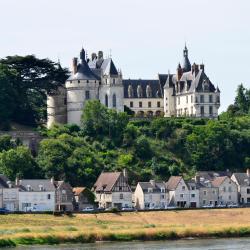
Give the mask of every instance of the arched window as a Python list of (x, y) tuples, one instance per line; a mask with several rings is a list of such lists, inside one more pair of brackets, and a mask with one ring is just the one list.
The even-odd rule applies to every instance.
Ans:
[(108, 95), (106, 93), (105, 98), (105, 104), (107, 108), (108, 106)]
[(113, 101), (112, 99), (113, 103), (113, 107), (116, 107), (116, 94), (113, 94), (113, 99), (112, 97)]

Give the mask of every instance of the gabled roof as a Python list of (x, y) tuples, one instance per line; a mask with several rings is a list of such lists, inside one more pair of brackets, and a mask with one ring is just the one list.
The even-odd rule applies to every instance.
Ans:
[(225, 176), (220, 176), (222, 177), (217, 177), (213, 180), (211, 182), (214, 187), (218, 187), (229, 177)]
[(86, 187), (77, 187), (73, 188), (73, 191), (74, 195), (80, 195), (85, 189), (86, 191)]
[(250, 177), (245, 173), (233, 173), (233, 176), (234, 174), (236, 180), (240, 186), (250, 186)]
[(37, 192), (41, 191), (40, 188), (42, 186), (44, 190), (43, 191), (47, 191), (51, 192), (55, 191), (55, 187), (51, 180), (49, 179), (22, 179), (24, 180), (19, 180), (19, 185), (20, 191), (29, 191), (28, 188), (30, 185), (31, 191), (36, 192)]
[(93, 187), (94, 191), (98, 192), (99, 191), (107, 192), (111, 192), (113, 187), (116, 183), (119, 178), (122, 174), (122, 172), (104, 172), (102, 173), (101, 173)]
[(112, 59), (110, 58), (106, 59), (105, 59), (102, 64), (101, 68), (102, 68), (104, 76), (105, 75), (118, 75), (118, 72), (114, 64)]
[(154, 192), (156, 193), (161, 192), (161, 188), (166, 188), (166, 186), (165, 182), (161, 181), (163, 182), (158, 182), (160, 181), (154, 183), (156, 184), (154, 185), (150, 182), (138, 182), (138, 183), (141, 187), (143, 191), (148, 191), (148, 190), (150, 187), (153, 191)]
[(182, 177), (180, 176), (171, 176), (168, 181), (167, 184), (167, 189), (170, 190), (175, 190), (182, 179)]
[(216, 178), (217, 177), (226, 176), (231, 177), (231, 172), (229, 171), (198, 171), (196, 174), (197, 177), (198, 175), (201, 179), (208, 180), (212, 180)]

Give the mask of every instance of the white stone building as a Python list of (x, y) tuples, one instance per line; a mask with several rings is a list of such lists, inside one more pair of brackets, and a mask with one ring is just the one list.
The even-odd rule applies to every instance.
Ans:
[(168, 194), (165, 182), (162, 182), (151, 180), (148, 182), (138, 182), (134, 194), (135, 203), (135, 207), (138, 209), (163, 209), (167, 207), (168, 203)]
[(231, 178), (237, 185), (238, 189), (239, 203), (244, 204), (250, 204), (250, 168), (249, 170), (248, 168), (246, 173), (233, 173), (233, 176), (232, 174)]
[(54, 211), (56, 203), (55, 202), (55, 187), (53, 182), (54, 180), (41, 179), (27, 180), (29, 179), (22, 180), (16, 179), (16, 185), (19, 189), (19, 211)]
[(128, 182), (126, 171), (122, 172), (105, 172), (101, 173), (93, 187), (92, 191), (94, 192), (99, 208), (114, 208), (114, 207), (119, 209), (126, 208), (131, 208), (132, 206), (132, 192)]
[(227, 176), (223, 176), (221, 177), (217, 177), (213, 180), (211, 182), (213, 187), (218, 188), (218, 204), (221, 205), (219, 204), (225, 205), (238, 204), (238, 188), (236, 183)]
[(116, 66), (111, 58), (104, 59), (102, 51), (99, 51), (97, 56), (94, 52), (90, 59), (86, 58), (84, 49), (81, 50), (79, 64), (77, 58), (73, 58), (72, 73), (65, 83), (65, 87), (61, 87), (54, 93), (49, 95), (47, 101), (47, 113), (48, 117), (47, 126), (49, 127), (54, 123), (74, 123), (80, 125), (80, 118), (86, 101), (96, 99), (109, 108), (115, 109), (119, 111), (129, 111), (138, 117), (167, 116), (165, 117), (180, 116), (185, 116), (215, 118), (218, 116), (218, 110), (220, 106), (220, 91), (218, 87), (215, 87), (205, 73), (205, 68), (203, 64), (199, 66), (195, 64), (191, 65), (188, 56), (188, 51), (185, 45), (183, 53), (183, 65), (178, 65), (176, 74), (158, 74), (157, 79), (123, 79), (121, 72), (117, 70)]

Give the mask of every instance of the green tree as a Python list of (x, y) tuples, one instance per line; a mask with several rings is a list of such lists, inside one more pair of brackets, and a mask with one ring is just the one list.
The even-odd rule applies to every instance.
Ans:
[[(10, 114), (8, 115), (8, 119), (23, 124), (34, 126), (46, 120), (46, 105), (47, 93), (53, 93), (58, 87), (64, 83), (68, 76), (68, 71), (64, 69), (57, 63), (52, 62), (48, 59), (39, 59), (32, 55), (26, 56), (9, 56), (5, 59), (1, 59), (0, 63), (8, 69), (7, 79), (11, 84), (7, 83), (8, 91), (6, 92), (7, 98), (11, 99), (14, 98), (15, 105), (10, 110)], [(5, 100), (6, 104), (10, 102)], [(13, 71), (15, 75), (13, 78)], [(1, 81), (1, 75), (0, 77), (0, 83)]]
[(30, 151), (27, 147), (21, 146), (16, 147), (18, 148), (7, 150), (9, 151), (3, 151), (0, 155), (0, 172), (4, 174), (13, 180), (17, 177), (15, 176), (19, 176), (23, 178), (33, 178), (40, 177), (41, 175), (41, 171), (36, 163), (34, 158), (32, 156)]

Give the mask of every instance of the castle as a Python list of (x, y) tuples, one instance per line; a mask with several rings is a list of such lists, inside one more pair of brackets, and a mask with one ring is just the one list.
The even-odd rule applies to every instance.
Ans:
[(150, 117), (154, 116), (177, 117), (185, 116), (215, 118), (218, 116), (218, 110), (220, 106), (220, 92), (219, 88), (214, 86), (205, 73), (205, 68), (204, 64), (198, 65), (194, 63), (191, 65), (188, 56), (188, 50), (186, 46), (183, 51), (183, 65), (179, 63), (175, 74), (158, 74), (158, 78), (153, 80), (143, 79), (134, 80), (132, 79), (123, 79), (121, 71), (117, 70), (112, 58), (104, 59), (103, 52), (93, 53), (90, 59), (86, 58), (85, 49), (81, 50), (79, 64), (77, 58), (73, 58), (72, 65), (72, 74), (67, 80), (64, 86), (59, 88), (53, 95), (48, 96), (47, 103), (47, 116), (48, 114), (47, 126), (49, 127), (54, 123), (59, 123), (80, 124), (81, 115), (86, 101), (96, 99), (109, 108), (115, 109), (118, 111), (130, 110), (136, 117)]

